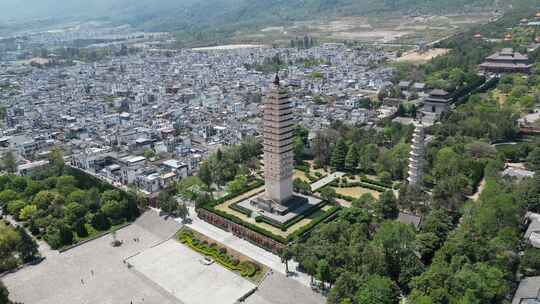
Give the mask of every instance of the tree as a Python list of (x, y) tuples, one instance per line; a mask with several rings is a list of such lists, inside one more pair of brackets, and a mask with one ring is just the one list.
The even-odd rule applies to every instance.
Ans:
[(83, 205), (87, 205), (86, 201), (87, 197), (87, 195), (86, 191), (82, 190), (75, 190), (68, 195), (66, 199), (67, 202), (75, 202)]
[(381, 215), (385, 219), (395, 219), (399, 216), (399, 211), (397, 201), (392, 190), (388, 190), (382, 194), (379, 200), (380, 210)]
[(330, 158), (331, 152), (331, 145), (334, 141), (333, 134), (329, 134), (329, 132), (318, 132), (314, 138), (312, 150), (316, 166), (319, 167), (323, 167), (327, 166)]
[(204, 161), (200, 166), (198, 176), (203, 183), (207, 186), (207, 189), (211, 190), (211, 186), (213, 182), (213, 178), (212, 171), (211, 169), (208, 161)]
[(359, 286), (360, 277), (354, 273), (350, 271), (345, 271), (341, 273), (332, 289), (329, 293), (327, 299), (327, 304), (340, 304), (347, 303), (354, 304), (350, 299), (354, 298)]
[(324, 187), (321, 191), (321, 198), (326, 201), (334, 204), (337, 194), (335, 189), (330, 187)]
[(11, 189), (19, 193), (21, 193), (25, 192), (26, 189), (28, 184), (28, 178), (27, 178), (20, 176), (12, 176), (11, 179), (11, 181), (8, 186)]
[(72, 224), (72, 228), (73, 230), (77, 235), (78, 236), (82, 238), (86, 237), (89, 235), (85, 223), (86, 225), (84, 218), (82, 218), (75, 220), (76, 221)]
[(65, 165), (65, 163), (63, 157), (63, 153), (58, 147), (54, 147), (50, 152), (48, 156), (49, 164), (54, 171), (56, 176), (57, 175), (61, 175), (63, 172)]
[(320, 280), (323, 284), (326, 283), (330, 283), (331, 275), (330, 268), (328, 263), (324, 258), (317, 263), (317, 273), (316, 275), (318, 280)]
[(9, 292), (7, 288), (5, 286), (1, 280), (0, 283), (0, 304), (9, 304), (11, 303), (9, 300)]
[(3, 272), (7, 270), (10, 270), (18, 266), (19, 262), (16, 256), (16, 248), (20, 241), (20, 235), (10, 226), (6, 224), (2, 221), (0, 221), (0, 271)]
[(69, 227), (64, 223), (58, 221), (49, 226), (49, 227), (44, 238), (54, 250), (64, 246), (72, 244), (73, 240), (73, 234)]
[(14, 200), (16, 201), (11, 201), (11, 202), (7, 204), (7, 211), (17, 219), (19, 219), (20, 211), (26, 206), (26, 202), (23, 200)]
[(377, 231), (373, 238), (373, 241), (384, 249), (385, 257), (388, 269), (388, 273), (393, 279), (397, 280), (402, 272), (403, 259), (414, 250), (415, 233), (412, 227), (395, 221), (385, 221)]
[(148, 159), (151, 159), (155, 157), (156, 156), (156, 152), (153, 149), (149, 148), (145, 150), (144, 151), (143, 156)]
[(59, 194), (55, 192), (46, 190), (37, 193), (34, 197), (32, 201), (33, 206), (34, 204), (38, 209), (43, 210), (47, 210)]
[(34, 197), (35, 195), (41, 191), (45, 190), (45, 186), (43, 182), (42, 181), (28, 180), (26, 188), (24, 194), (24, 196), (29, 197)]
[(247, 177), (244, 175), (237, 175), (235, 179), (228, 184), (227, 189), (227, 193), (232, 194), (236, 194), (240, 193), (246, 189), (248, 184), (247, 181)]
[(373, 144), (369, 144), (358, 150), (358, 157), (360, 169), (365, 172), (368, 172), (373, 166), (373, 165), (377, 160), (379, 154), (379, 150), (377, 146)]
[(177, 212), (178, 215), (184, 222), (186, 219), (189, 215), (189, 211), (185, 203), (180, 203), (178, 207)]
[(358, 303), (367, 304), (397, 304), (399, 301), (399, 291), (397, 287), (393, 281), (389, 278), (378, 275), (370, 275), (367, 279), (365, 283), (361, 286), (357, 294), (356, 299)]
[(2, 168), (9, 173), (13, 173), (17, 172), (17, 161), (15, 156), (13, 152), (12, 151), (8, 151), (3, 155), (2, 160)]
[(177, 201), (176, 202), (176, 198), (166, 191), (162, 191), (158, 194), (157, 199), (157, 207), (160, 208), (163, 212), (172, 214), (176, 214), (179, 205)]
[(37, 214), (38, 210), (36, 206), (37, 205), (34, 205), (30, 204), (21, 209), (18, 217), (23, 221), (30, 220)]
[(87, 191), (86, 192), (86, 196), (84, 200), (88, 207), (92, 212), (96, 212), (99, 208), (101, 203), (101, 198), (100, 193), (98, 189), (94, 187)]
[(108, 191), (104, 191), (101, 195), (101, 201), (105, 202), (106, 201), (120, 201), (122, 198), (120, 191), (116, 190), (106, 190)]
[(117, 201), (111, 200), (112, 201), (107, 201), (102, 205), (100, 209), (102, 213), (110, 219), (111, 219), (113, 224), (116, 224), (121, 223), (124, 217), (124, 205), (121, 203)]
[(106, 216), (100, 211), (97, 212), (97, 213), (93, 215), (91, 219), (91, 223), (92, 227), (99, 231), (104, 231), (109, 229), (110, 227), (110, 222)]
[(304, 181), (299, 178), (295, 178), (293, 181), (293, 187), (294, 191), (299, 193), (308, 195), (312, 193), (311, 189), (311, 185), (308, 182)]
[(75, 223), (80, 219), (83, 219), (88, 211), (88, 209), (86, 206), (76, 202), (70, 202), (65, 208), (65, 217), (69, 224), (73, 225)]
[(540, 249), (534, 248), (527, 248), (524, 253), (521, 259), (520, 267), (520, 271), (527, 277), (532, 276), (536, 276), (540, 275)]
[(452, 217), (447, 213), (443, 210), (433, 209), (425, 218), (422, 223), (420, 228), (423, 233), (432, 233), (436, 235), (440, 240), (445, 240), (450, 231), (453, 229)]
[(67, 175), (62, 175), (57, 178), (56, 189), (58, 192), (65, 196), (69, 195), (70, 193), (75, 191), (76, 190), (77, 190), (76, 186), (77, 182), (75, 178), (73, 176)]
[(289, 267), (288, 263), (293, 257), (293, 253), (290, 247), (288, 246), (287, 246), (281, 250), (281, 259), (284, 264), (285, 264), (286, 269), (286, 273), (288, 276), (289, 271)]
[(0, 207), (6, 205), (12, 201), (16, 200), (17, 199), (19, 195), (14, 191), (10, 189), (8, 189), (1, 192), (0, 193)]
[(527, 158), (527, 160), (528, 164), (531, 169), (536, 171), (540, 171), (540, 147), (537, 147), (531, 152)]
[(430, 263), (436, 251), (440, 248), (441, 242), (440, 238), (434, 233), (428, 232), (424, 233), (417, 234), (416, 241), (416, 248), (418, 252), (421, 256), (424, 263)]
[(345, 167), (345, 161), (348, 149), (347, 144), (346, 145), (344, 138), (340, 138), (332, 151), (331, 164), (335, 169), (340, 171), (344, 169)]
[(20, 237), (16, 250), (19, 252), (21, 260), (26, 263), (34, 259), (38, 254), (38, 245), (32, 237), (27, 233), (25, 229), (19, 226), (16, 229)]
[(348, 171), (353, 171), (357, 168), (358, 164), (358, 153), (355, 145), (354, 144), (350, 146), (345, 159), (345, 169)]
[(296, 164), (298, 164), (303, 160), (305, 151), (305, 145), (301, 137), (297, 136), (294, 139), (293, 145), (294, 147), (294, 159)]

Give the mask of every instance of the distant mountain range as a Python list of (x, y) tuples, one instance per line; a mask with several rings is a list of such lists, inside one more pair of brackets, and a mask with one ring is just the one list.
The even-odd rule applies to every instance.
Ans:
[(154, 31), (172, 31), (183, 32), (206, 31), (231, 31), (247, 26), (265, 25), (300, 20), (352, 15), (363, 15), (393, 11), (402, 11), (411, 13), (465, 11), (473, 7), (492, 7), (498, 0), (0, 0), (0, 24), (2, 20), (20, 21), (34, 19), (53, 19), (57, 20), (74, 19), (99, 19), (131, 24), (142, 29)]

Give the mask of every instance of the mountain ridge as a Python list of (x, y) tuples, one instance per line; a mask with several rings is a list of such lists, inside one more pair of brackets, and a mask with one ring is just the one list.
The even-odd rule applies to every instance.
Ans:
[(144, 30), (153, 31), (196, 31), (215, 30), (247, 26), (305, 20), (311, 18), (359, 15), (399, 11), (409, 13), (440, 13), (456, 11), (466, 12), (470, 8), (492, 7), (497, 0), (336, 0), (179, 0), (74, 0), (58, 2), (58, 0), (4, 0), (0, 5), (0, 17), (6, 20), (20, 21), (34, 18), (75, 19), (102, 19), (120, 23), (127, 23)]

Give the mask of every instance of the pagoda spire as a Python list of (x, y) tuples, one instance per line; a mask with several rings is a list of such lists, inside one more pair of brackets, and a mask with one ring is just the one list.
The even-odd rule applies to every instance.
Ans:
[(280, 79), (278, 75), (278, 73), (277, 71), (273, 82), (273, 84), (274, 84), (278, 86), (280, 85)]

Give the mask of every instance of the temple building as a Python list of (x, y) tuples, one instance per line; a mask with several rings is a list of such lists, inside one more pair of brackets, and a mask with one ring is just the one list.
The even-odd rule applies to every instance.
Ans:
[(284, 206), (288, 200), (292, 198), (293, 194), (293, 182), (294, 154), (293, 150), (294, 128), (293, 108), (286, 91), (280, 84), (279, 78), (277, 74), (275, 79), (271, 86), (264, 103), (263, 119), (264, 157), (264, 171), (266, 191), (265, 198)]
[(514, 50), (510, 48), (506, 48), (486, 58), (486, 61), (479, 66), (481, 71), (486, 74), (520, 73), (529, 74), (532, 68), (532, 64), (529, 60), (529, 58), (526, 54), (522, 54), (518, 52), (514, 52)]
[(449, 93), (444, 90), (440, 89), (435, 89), (430, 91), (428, 96), (424, 100), (423, 112), (426, 114), (434, 114), (439, 115), (444, 112), (448, 111), (452, 100)]

